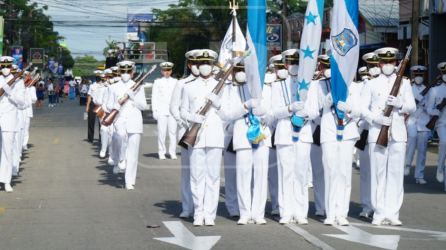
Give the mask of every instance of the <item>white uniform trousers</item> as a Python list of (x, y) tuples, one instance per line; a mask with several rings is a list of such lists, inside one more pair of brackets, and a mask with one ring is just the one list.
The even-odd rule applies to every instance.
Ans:
[(307, 218), (309, 205), (308, 194), (308, 169), (310, 162), (311, 143), (306, 143), (299, 140), (291, 145), (277, 145), (278, 169), (279, 193), (279, 205), (281, 217), (300, 218), (300, 217)]
[(273, 210), (277, 209), (279, 205), (278, 200), (278, 168), (277, 153), (275, 149), (271, 148), (269, 148), (268, 170), (268, 183), (272, 209)]
[(220, 181), (220, 170), (222, 154), (222, 148), (206, 147), (208, 148), (196, 148), (189, 147), (191, 180), (191, 185), (194, 207), (194, 220), (203, 219), (210, 219), (215, 220), (218, 205)]
[(16, 132), (11, 132), (1, 131), (1, 149), (0, 172), (0, 181), (1, 183), (10, 184), (11, 182), (12, 177), (13, 161), (14, 160), (13, 156), (16, 134)]
[(269, 148), (266, 146), (261, 146), (257, 149), (240, 149), (236, 151), (237, 196), (240, 210), (240, 218), (245, 219), (264, 219), (265, 208), (267, 197), (267, 185), (268, 163)]
[(29, 117), (28, 116), (25, 120), (25, 124), (24, 135), (23, 143), (22, 147), (27, 147), (27, 146), (29, 139), (29, 132), (30, 122), (31, 118)]
[(112, 124), (108, 126), (108, 130), (107, 130), (109, 141), (108, 145), (109, 155), (112, 159), (115, 159), (113, 144), (113, 138), (114, 130), (114, 125)]
[[(101, 142), (101, 151), (106, 152), (111, 140), (110, 133), (110, 126), (105, 126), (101, 124), (100, 126)], [(100, 123), (102, 122), (102, 119), (99, 119)]]
[(225, 132), (225, 138), (224, 142), (225, 148), (223, 152), (224, 171), (225, 179), (225, 205), (229, 213), (234, 212), (239, 212), (239, 206), (237, 197), (236, 166), (236, 154), (226, 151), (231, 139), (233, 137)]
[(373, 212), (373, 210), (371, 202), (371, 182), (370, 163), (369, 150), (369, 146), (367, 143), (363, 151), (358, 149), (358, 155), (360, 162), (360, 197), (362, 205), (362, 211), (365, 212), (369, 213)]
[(416, 124), (407, 127), (408, 135), (408, 139), (406, 153), (406, 159), (405, 164), (411, 166), (415, 152), (415, 149), (417, 149), (417, 156), (415, 170), (415, 175), (414, 173), (415, 178), (424, 178), (424, 174), (426, 158), (427, 151), (428, 137), (429, 132), (425, 131), (418, 131)]
[(129, 133), (128, 136), (128, 142), (126, 158), (125, 182), (127, 184), (135, 185), (136, 180), (137, 168), (138, 164), (139, 148), (140, 143), (141, 135), (140, 133)]
[(182, 204), (182, 209), (191, 212), (193, 211), (193, 200), (191, 191), (190, 172), (190, 165), (188, 149), (181, 147), (181, 182)]
[(354, 140), (344, 140), (342, 141), (328, 142), (321, 144), (323, 153), (322, 156), (324, 169), (325, 191), (325, 206), (327, 218), (332, 219), (342, 217), (347, 218), (349, 206), (351, 191), (352, 161), (352, 153), (355, 142)]
[(369, 143), (369, 149), (371, 168), (371, 201), (374, 212), (374, 219), (385, 220), (383, 219), (394, 220), (399, 218), (399, 213), (403, 200), (404, 190), (403, 186), (404, 178), (404, 163), (406, 144), (405, 142), (401, 142), (389, 141), (387, 148), (379, 146), (374, 143)]
[(324, 172), (324, 168), (322, 158), (323, 153), (322, 152), (322, 146), (318, 146), (315, 144), (311, 144), (311, 154), (310, 152), (311, 159), (312, 173), (313, 185), (313, 189), (315, 204), (316, 212), (320, 212), (325, 211), (325, 191)]
[(20, 138), (23, 133), (23, 130), (19, 128), (18, 127), (18, 132), (15, 133), (14, 143), (13, 150), (13, 167), (12, 172), (14, 173), (18, 173), (19, 171), (19, 167), (21, 155), (21, 151), (22, 147), (21, 146), (21, 142)]
[(165, 144), (166, 132), (167, 130), (169, 137), (169, 153), (172, 157), (172, 155), (176, 155), (176, 141), (177, 123), (175, 119), (170, 115), (160, 115), (158, 118), (157, 122), (158, 140), (158, 153), (164, 155), (166, 152), (166, 148)]
[[(440, 140), (439, 142), (438, 153), (438, 165), (437, 167), (439, 171), (443, 171), (444, 177), (446, 177), (445, 169), (444, 167), (446, 156), (446, 126), (440, 126), (442, 127), (437, 127), (436, 130)], [(444, 182), (445, 184), (445, 188), (446, 186), (446, 182)]]
[(112, 143), (113, 151), (113, 156), (114, 164), (118, 166), (118, 163), (126, 158), (126, 154), (128, 141), (128, 135), (125, 130), (121, 130), (119, 131), (115, 126), (115, 130), (113, 133)]

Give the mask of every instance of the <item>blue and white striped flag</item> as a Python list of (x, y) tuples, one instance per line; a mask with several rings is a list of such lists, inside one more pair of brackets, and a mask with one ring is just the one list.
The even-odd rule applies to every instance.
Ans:
[[(348, 88), (353, 81), (356, 71), (356, 67), (359, 57), (359, 46), (360, 48), (358, 29), (358, 0), (338, 0), (334, 2), (332, 23), (332, 27), (330, 36), (331, 46), (331, 87), (333, 100), (335, 107), (338, 101), (346, 101), (348, 93)], [(342, 134), (343, 126), (338, 126), (338, 140), (342, 140)], [(339, 120), (344, 118), (344, 113), (336, 108)]]
[[(305, 102), (309, 86), (312, 80), (316, 68), (320, 43), (322, 27), (324, 0), (309, 0), (306, 11), (302, 36), (300, 46), (299, 58), (300, 60), (298, 72), (298, 77), (299, 89), (297, 95), (297, 101)], [(298, 127), (302, 126), (304, 119), (293, 114), (292, 121), (293, 125), (297, 126), (296, 130), (301, 130)], [(292, 140), (298, 140), (298, 136)], [(299, 131), (296, 131), (297, 135)]]
[[(257, 99), (261, 99), (263, 86), (266, 70), (267, 61), (266, 18), (266, 0), (248, 0), (247, 13), (248, 18), (246, 36), (246, 40), (247, 44), (245, 52), (245, 56), (244, 60), (246, 77), (247, 82), (252, 98)], [(253, 142), (253, 147), (257, 144), (259, 140), (266, 137), (261, 130), (261, 125), (259, 120), (250, 112), (251, 125), (248, 130), (247, 135), (249, 140)]]

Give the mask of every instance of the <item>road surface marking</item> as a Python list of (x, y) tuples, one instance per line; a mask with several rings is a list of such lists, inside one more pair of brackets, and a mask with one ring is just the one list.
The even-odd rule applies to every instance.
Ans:
[(58, 144), (59, 140), (59, 138), (55, 138), (53, 142), (53, 144)]
[(367, 224), (355, 223), (349, 223), (352, 225), (366, 227), (370, 227), (375, 228), (392, 230), (410, 232), (419, 233), (430, 234), (428, 235), (437, 239), (437, 240), (446, 241), (446, 232), (438, 231), (426, 230), (418, 229), (406, 228), (402, 227), (386, 226), (380, 226), (378, 227)]
[(310, 234), (310, 233), (303, 229), (295, 225), (290, 223), (285, 226), (287, 227), (302, 237), (311, 244), (323, 250), (336, 250), (321, 240)]
[(4, 207), (0, 207), (0, 214), (2, 214), (5, 210), (7, 208)]

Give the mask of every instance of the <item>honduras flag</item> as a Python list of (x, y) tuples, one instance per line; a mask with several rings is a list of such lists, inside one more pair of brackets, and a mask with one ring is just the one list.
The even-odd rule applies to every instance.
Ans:
[[(352, 82), (356, 72), (356, 67), (359, 57), (359, 53), (358, 14), (358, 0), (339, 0), (334, 1), (332, 27), (330, 36), (331, 48), (331, 86), (333, 101), (335, 105), (339, 120), (344, 118), (344, 113), (336, 108), (337, 101), (345, 102), (348, 94), (348, 88)], [(338, 140), (342, 140), (343, 125), (338, 125)]]
[[(223, 68), (227, 61), (231, 59), (234, 50), (237, 55), (241, 54), (243, 55), (245, 51), (246, 45), (246, 40), (239, 26), (237, 19), (235, 19), (236, 38), (236, 42), (233, 41), (233, 29), (234, 21), (231, 21), (231, 23), (223, 40), (220, 50), (218, 61), (218, 67)], [(235, 15), (235, 10), (234, 13)]]
[[(261, 99), (263, 86), (266, 70), (267, 61), (266, 16), (266, 0), (248, 0), (247, 13), (248, 18), (246, 36), (246, 40), (247, 46), (246, 46), (244, 62), (245, 64), (245, 70), (247, 82), (252, 98), (257, 99)], [(260, 122), (250, 111), (249, 116), (251, 121), (251, 125), (248, 130), (247, 135), (249, 140), (253, 142), (253, 148), (257, 148), (259, 140), (266, 138), (262, 132)]]
[[(300, 46), (299, 56), (300, 60), (298, 72), (298, 79), (299, 89), (297, 95), (297, 101), (305, 102), (307, 93), (316, 68), (320, 43), (322, 27), (324, 0), (309, 0), (306, 11), (302, 36)], [(300, 127), (303, 125), (304, 119), (293, 114), (292, 121), (295, 129), (293, 138), (294, 142), (298, 140), (298, 135), (300, 131)]]

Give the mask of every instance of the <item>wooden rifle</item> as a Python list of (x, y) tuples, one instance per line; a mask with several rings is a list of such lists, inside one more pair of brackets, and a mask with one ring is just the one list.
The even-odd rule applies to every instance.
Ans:
[[(402, 84), (403, 76), (407, 63), (408, 65), (410, 53), (412, 48), (411, 44), (408, 48), (408, 50), (399, 70), (398, 69), (397, 77), (394, 83), (391, 91), (389, 96), (392, 96), (396, 97), (398, 95), (400, 88)], [(389, 126), (382, 125), (376, 144), (381, 146), (383, 147), (387, 147), (388, 143), (388, 136)], [(394, 107), (389, 105), (385, 108), (384, 113), (385, 118), (386, 117), (390, 117), (392, 113)]]
[[(428, 84), (424, 90), (420, 93), (421, 96), (425, 96), (428, 92), (430, 89), (431, 88), (437, 83), (437, 81), (441, 79), (441, 78), (440, 74), (439, 76), (435, 78), (432, 82)], [(419, 100), (415, 99), (416, 104), (420, 103), (419, 102)]]
[[(439, 118), (439, 116), (438, 115), (434, 115), (431, 119), (427, 125), (426, 123), (426, 128), (433, 130), (435, 127), (436, 122)], [(442, 102), (436, 106), (438, 110), (443, 111), (443, 110), (446, 105), (446, 98), (443, 98)]]
[[(202, 125), (201, 123), (195, 123), (192, 127), (192, 128), (187, 131), (186, 132), (181, 139), (179, 143), (179, 145), (183, 145), (185, 144), (191, 147), (193, 147), (195, 144), (197, 137), (198, 136), (201, 129)], [(227, 62), (231, 64), (231, 65), (227, 71), (225, 72), (223, 76), (215, 87), (212, 92), (213, 93), (217, 95), (221, 92), (222, 89), (225, 84), (226, 80), (231, 73), (232, 73), (233, 69), (237, 63), (241, 60), (242, 56), (238, 56)], [(212, 105), (211, 101), (207, 99), (207, 100), (204, 106), (197, 113), (198, 115), (205, 116), (210, 109)], [(217, 74), (217, 76), (223, 71), (224, 73), (224, 66), (221, 71)], [(214, 78), (217, 79), (217, 77)]]
[[(101, 124), (107, 127), (113, 123), (117, 114), (119, 113), (119, 110), (113, 109), (110, 113), (106, 114), (104, 118), (103, 119)], [(153, 65), (150, 71), (145, 74), (140, 80), (133, 85), (130, 89), (134, 92), (138, 91), (139, 87), (144, 84), (143, 83), (144, 79), (148, 77), (155, 69), (158, 66), (154, 65)], [(125, 103), (129, 98), (129, 97), (126, 93), (123, 97), (118, 100), (118, 102), (122, 107)]]
[[(7, 85), (11, 87), (20, 76), (24, 74), (24, 72), (28, 70), (32, 65), (32, 63), (30, 63), (25, 69), (15, 74), (12, 79), (7, 82)], [(3, 96), (3, 95), (5, 92), (3, 88), (0, 88), (0, 97)]]
[(29, 83), (25, 86), (28, 88), (32, 86), (37, 82), (40, 77), (40, 75), (38, 72), (35, 77), (29, 81)]
[(26, 86), (27, 86), (32, 79), (31, 78), (35, 73), (36, 72), (38, 68), (36, 67), (35, 66), (33, 71), (28, 73), (28, 74), (23, 80)]

